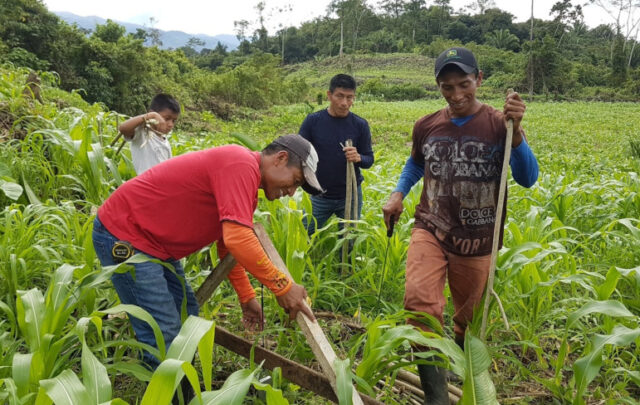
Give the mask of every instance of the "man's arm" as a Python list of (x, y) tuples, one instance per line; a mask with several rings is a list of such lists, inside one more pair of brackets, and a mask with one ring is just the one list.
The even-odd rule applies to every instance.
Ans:
[(371, 134), (369, 126), (365, 120), (361, 134), (360, 141), (358, 147), (358, 151), (360, 155), (360, 160), (358, 166), (363, 169), (368, 169), (373, 165), (374, 161), (374, 156), (371, 143)]
[(424, 176), (424, 165), (417, 162), (410, 156), (406, 162), (403, 168), (395, 189), (394, 188), (394, 192), (398, 192), (402, 193), (402, 198), (406, 197), (406, 196), (410, 191), (413, 186)]
[(510, 166), (512, 171), (512, 175), (515, 181), (522, 186), (528, 188), (534, 185), (537, 180), (539, 172), (538, 162), (523, 136), (522, 141), (519, 145), (512, 148), (510, 162)]
[(311, 142), (311, 129), (312, 125), (311, 120), (311, 115), (308, 115), (304, 120), (300, 128), (298, 133), (304, 138), (310, 142)]
[(305, 303), (307, 292), (301, 285), (297, 284), (278, 269), (269, 259), (252, 229), (246, 226), (229, 221), (223, 221), (222, 226), (225, 246), (238, 262), (242, 266), (275, 294), (278, 302), (293, 319), (298, 311), (302, 311), (309, 319), (315, 320), (312, 312)]
[(403, 212), (403, 205), (402, 201), (412, 188), (424, 175), (424, 166), (415, 161), (411, 155), (404, 166), (396, 187), (383, 208), (384, 219), (387, 229), (391, 229), (391, 217), (393, 217), (395, 223)]

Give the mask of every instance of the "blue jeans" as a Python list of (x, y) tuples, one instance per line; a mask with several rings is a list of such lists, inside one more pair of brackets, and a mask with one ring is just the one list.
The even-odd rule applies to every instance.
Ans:
[[(306, 220), (306, 216), (303, 221), (307, 230), (310, 237), (315, 231), (317, 223), (317, 228), (322, 228), (329, 218), (334, 214), (339, 217), (344, 219), (346, 199), (335, 200), (326, 198), (321, 196), (312, 196), (310, 197), (312, 204), (312, 214), (316, 221), (316, 225), (312, 220)], [(358, 185), (357, 189), (358, 199), (358, 219), (360, 218), (363, 204), (362, 191), (361, 185)]]
[[(185, 279), (184, 270), (179, 260), (165, 261), (174, 267), (176, 274), (158, 263), (148, 262), (134, 264), (135, 270), (135, 280), (130, 273), (114, 273), (111, 280), (122, 303), (139, 306), (150, 313), (161, 329), (167, 349), (182, 327), (181, 317), (181, 306), (184, 295), (181, 281), (176, 275), (180, 277), (185, 285), (187, 302), (187, 314), (198, 316), (199, 308), (193, 290)], [(108, 231), (96, 216), (92, 235), (95, 252), (103, 266), (115, 265), (111, 252), (113, 245), (118, 239)], [(151, 327), (145, 322), (134, 317), (129, 316), (138, 341), (157, 347), (156, 341)], [(156, 357), (145, 351), (143, 359), (154, 370), (160, 362)], [(136, 249), (134, 253), (144, 253)]]

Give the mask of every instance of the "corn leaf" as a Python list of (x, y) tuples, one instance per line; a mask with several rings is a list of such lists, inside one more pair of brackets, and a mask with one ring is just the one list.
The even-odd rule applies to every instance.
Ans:
[[(256, 373), (261, 368), (259, 367), (252, 371), (250, 370), (239, 370), (230, 375), (225, 382), (220, 390), (206, 392), (202, 393), (202, 405), (215, 405), (219, 404), (232, 405), (242, 405), (244, 398), (245, 398)], [(194, 398), (189, 405), (198, 405), (197, 398)]]
[(289, 402), (285, 399), (281, 390), (275, 388), (268, 384), (265, 384), (254, 381), (253, 385), (257, 390), (266, 392), (266, 401), (267, 405), (289, 405)]
[(170, 346), (167, 354), (167, 358), (180, 360), (190, 362), (193, 358), (199, 343), (203, 337), (215, 327), (213, 321), (206, 320), (202, 318), (194, 316), (189, 316), (182, 326), (180, 332), (174, 339)]
[(110, 400), (112, 395), (111, 388), (111, 383), (106, 369), (94, 355), (83, 339), (83, 345), (81, 359), (83, 377), (83, 381), (91, 401), (90, 403), (97, 405), (103, 402)]
[(349, 359), (339, 360), (341, 359), (336, 358), (333, 363), (336, 375), (336, 381), (337, 395), (340, 405), (352, 405), (353, 386), (352, 381), (352, 373), (350, 367), (350, 363)]
[(60, 373), (57, 377), (40, 381), (40, 385), (44, 388), (48, 397), (57, 405), (67, 405), (88, 404), (92, 403), (86, 389), (75, 374), (71, 370), (67, 369)]
[(584, 305), (584, 306), (570, 314), (567, 319), (567, 324), (566, 328), (568, 329), (580, 318), (588, 314), (595, 313), (605, 314), (610, 316), (627, 317), (633, 317), (634, 315), (619, 301), (608, 300), (606, 301), (592, 301)]
[(44, 298), (42, 294), (39, 290), (35, 288), (27, 291), (18, 291), (18, 298), (16, 301), (18, 324), (23, 336), (27, 342), (31, 350), (35, 351), (39, 349), (43, 332), (43, 317), (45, 313)]
[(467, 333), (465, 340), (465, 346), (466, 370), (463, 387), (463, 393), (460, 404), (463, 405), (497, 405), (496, 391), (488, 369), (491, 363), (491, 359), (487, 350), (484, 344), (481, 340)]
[(631, 329), (619, 324), (614, 329), (612, 334), (606, 335), (596, 334), (593, 339), (592, 344), (592, 350), (586, 355), (579, 359), (574, 363), (573, 368), (575, 374), (576, 390), (575, 396), (573, 402), (574, 405), (584, 404), (583, 396), (589, 384), (598, 374), (602, 365), (603, 351), (606, 345), (621, 346), (629, 345), (640, 336), (640, 328)]
[(178, 386), (182, 378), (186, 374), (197, 395), (196, 400), (201, 396), (197, 373), (193, 366), (189, 362), (176, 359), (167, 359), (161, 363), (155, 371), (141, 401), (141, 405), (166, 405), (170, 404)]
[(133, 305), (121, 304), (108, 309), (102, 310), (95, 313), (93, 315), (115, 314), (121, 312), (127, 312), (128, 314), (146, 322), (152, 328), (158, 349), (156, 350), (150, 350), (151, 354), (152, 354), (162, 361), (166, 358), (165, 342), (161, 331), (157, 323), (149, 313), (140, 307)]

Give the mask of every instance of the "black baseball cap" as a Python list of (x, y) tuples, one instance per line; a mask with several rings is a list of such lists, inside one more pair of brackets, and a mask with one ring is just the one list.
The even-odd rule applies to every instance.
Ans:
[(459, 47), (454, 47), (446, 50), (439, 55), (435, 63), (435, 77), (437, 78), (444, 67), (450, 64), (454, 64), (464, 71), (467, 74), (473, 73), (478, 71), (477, 60), (471, 51), (465, 48)]
[(325, 192), (318, 181), (315, 173), (317, 169), (318, 157), (316, 150), (311, 143), (301, 136), (297, 134), (283, 135), (272, 142), (283, 147), (300, 158), (302, 162), (302, 170), (305, 178), (305, 182), (302, 186), (303, 190), (314, 196)]

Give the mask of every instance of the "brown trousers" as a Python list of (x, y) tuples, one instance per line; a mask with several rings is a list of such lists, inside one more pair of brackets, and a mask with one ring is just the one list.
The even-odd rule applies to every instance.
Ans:
[[(445, 278), (448, 277), (449, 285), (455, 311), (453, 318), (455, 324), (454, 331), (456, 335), (463, 336), (468, 323), (472, 319), (474, 307), (480, 303), (488, 277), (490, 264), (490, 255), (471, 257), (455, 255), (443, 249), (434, 235), (429, 231), (413, 227), (407, 258), (404, 306), (406, 310), (425, 312), (435, 317), (444, 325), (443, 313), (446, 302), (444, 296)], [(426, 326), (416, 321), (409, 320), (409, 324), (428, 330)]]

